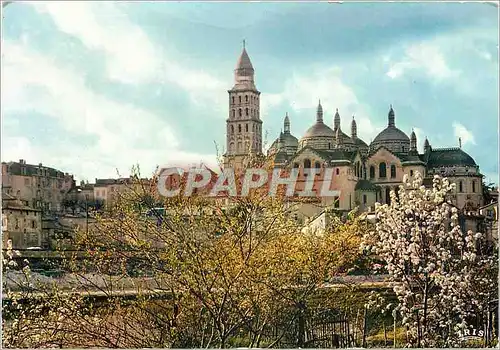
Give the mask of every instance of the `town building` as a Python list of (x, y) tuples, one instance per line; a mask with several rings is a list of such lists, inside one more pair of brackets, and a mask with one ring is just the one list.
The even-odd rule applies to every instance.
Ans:
[(27, 202), (19, 199), (5, 192), (2, 195), (2, 236), (4, 248), (9, 240), (11, 240), (13, 249), (39, 248), (44, 249), (48, 247), (48, 236), (42, 232), (42, 213), (40, 209), (35, 209), (29, 206)]
[(24, 159), (20, 159), (19, 162), (2, 162), (2, 191), (22, 201), (26, 202), (28, 206), (42, 211), (42, 213), (52, 213), (61, 211), (61, 205), (66, 194), (75, 184), (73, 176), (53, 168), (43, 166), (41, 163), (37, 165), (27, 164)]
[[(453, 202), (459, 209), (476, 210), (484, 204), (482, 184), (483, 176), (474, 159), (462, 149), (459, 139), (459, 147), (441, 148), (433, 148), (429, 140), (425, 140), (423, 154), (417, 148), (417, 138), (415, 132), (411, 131), (410, 136), (397, 127), (395, 109), (390, 105), (387, 117), (387, 127), (378, 134), (371, 143), (367, 143), (358, 136), (356, 120), (352, 118), (350, 134), (345, 133), (341, 128), (341, 116), (338, 108), (333, 117), (333, 126), (327, 125), (321, 102), (317, 105), (316, 115), (310, 128), (299, 138), (291, 133), (291, 117), (285, 113), (283, 124), (283, 130), (270, 147), (267, 154), (276, 167), (285, 169), (298, 168), (301, 177), (306, 178), (309, 174), (304, 169), (314, 168), (321, 172), (328, 168), (333, 168), (332, 190), (341, 191), (338, 198), (321, 198), (322, 207), (331, 207), (346, 211), (356, 208), (363, 212), (373, 211), (375, 202), (390, 203), (390, 190), (397, 191), (405, 175), (413, 178), (418, 171), (424, 178), (424, 184), (429, 184), (435, 174), (445, 176), (456, 185), (456, 191), (450, 196)], [(245, 47), (244, 47), (234, 71), (234, 86), (229, 92), (229, 110), (226, 122), (226, 152), (224, 156), (224, 166), (237, 169), (244, 166), (244, 159), (250, 155), (257, 156), (262, 154), (262, 121), (260, 117), (260, 93), (257, 89), (254, 78), (255, 71)]]

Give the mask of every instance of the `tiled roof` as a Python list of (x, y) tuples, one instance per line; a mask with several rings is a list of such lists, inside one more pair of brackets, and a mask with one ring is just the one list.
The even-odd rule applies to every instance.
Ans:
[(380, 187), (372, 183), (371, 181), (362, 179), (363, 180), (359, 180), (356, 185), (355, 190), (366, 191), (377, 191), (381, 188)]

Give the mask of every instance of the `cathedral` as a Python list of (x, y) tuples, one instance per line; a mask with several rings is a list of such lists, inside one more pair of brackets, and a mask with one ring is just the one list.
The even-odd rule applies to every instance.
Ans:
[[(460, 209), (474, 210), (483, 205), (482, 175), (474, 159), (462, 149), (459, 140), (459, 147), (441, 148), (433, 148), (428, 139), (425, 140), (423, 153), (419, 153), (417, 146), (417, 137), (413, 130), (409, 136), (396, 126), (396, 113), (391, 105), (387, 117), (387, 126), (368, 144), (358, 137), (356, 121), (353, 116), (349, 135), (341, 130), (341, 117), (338, 109), (333, 117), (332, 127), (326, 124), (321, 103), (319, 101), (313, 123), (300, 139), (292, 134), (290, 115), (285, 114), (282, 131), (268, 150), (267, 155), (278, 168), (299, 168), (299, 174), (303, 169), (316, 168), (333, 168), (332, 189), (340, 190), (340, 196), (333, 199), (323, 199), (322, 206), (329, 206), (342, 210), (350, 210), (356, 207), (363, 211), (372, 211), (375, 203), (390, 203), (390, 190), (397, 191), (405, 174), (412, 178), (418, 171), (424, 178), (424, 184), (430, 185), (435, 174), (447, 177), (451, 182), (456, 184), (456, 191), (451, 195), (453, 203)], [(242, 168), (244, 160), (249, 154), (262, 155), (262, 121), (260, 117), (260, 93), (257, 89), (254, 78), (255, 70), (244, 46), (234, 71), (234, 86), (229, 91), (229, 114), (226, 123), (226, 152), (223, 157), (225, 167)]]

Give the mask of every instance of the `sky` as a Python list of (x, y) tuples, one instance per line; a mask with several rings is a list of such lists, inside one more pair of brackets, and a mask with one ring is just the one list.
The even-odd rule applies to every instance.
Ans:
[(244, 40), (255, 70), (256, 85), (261, 92), (261, 112), (265, 140), (269, 145), (278, 135), (286, 112), (290, 116), (292, 133), (299, 138), (314, 123), (317, 103), (321, 99), (326, 123), (333, 124), (334, 110), (339, 109), (342, 130), (349, 134), (353, 114), (357, 122), (358, 136), (368, 143), (387, 126), (387, 113), (392, 103), (396, 114), (396, 126), (408, 134), (415, 130), (420, 152), (426, 136), (433, 148), (458, 147), (460, 136), (463, 149), (474, 158), (487, 182), (498, 182), (498, 118), (499, 114), (498, 9), (493, 3), (325, 3), (67, 2), (11, 3), (3, 9), (2, 76), (2, 122), (1, 161), (25, 160), (32, 165), (40, 163), (75, 175), (77, 181), (130, 175), (130, 167), (139, 164), (143, 176), (150, 176), (157, 166), (204, 162), (212, 167), (225, 148), (225, 121), (228, 116), (228, 91), (233, 85), (233, 71)]

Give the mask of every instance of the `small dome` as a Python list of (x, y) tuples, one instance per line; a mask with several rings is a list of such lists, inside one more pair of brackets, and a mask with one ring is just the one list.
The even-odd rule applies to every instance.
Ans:
[(322, 123), (316, 123), (307, 130), (303, 137), (303, 138), (324, 137), (329, 137), (334, 138), (335, 136), (335, 132), (329, 127), (326, 124)]

